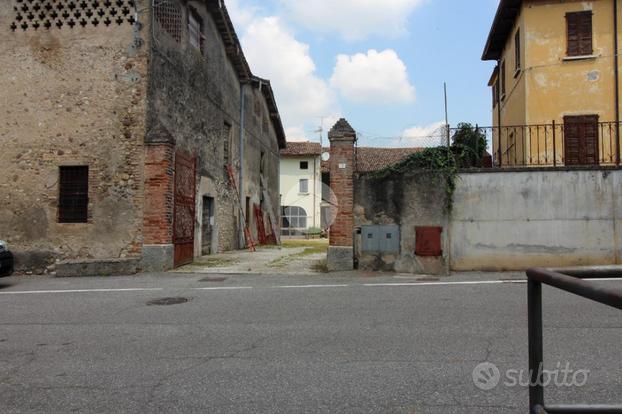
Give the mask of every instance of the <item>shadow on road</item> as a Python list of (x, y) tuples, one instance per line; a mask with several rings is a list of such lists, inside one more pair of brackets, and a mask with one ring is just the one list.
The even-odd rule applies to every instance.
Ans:
[(1, 290), (12, 287), (13, 286), (15, 285), (8, 283), (0, 283), (0, 290)]

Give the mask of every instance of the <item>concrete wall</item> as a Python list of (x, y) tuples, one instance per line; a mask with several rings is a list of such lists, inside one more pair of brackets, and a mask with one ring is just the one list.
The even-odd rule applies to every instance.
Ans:
[[(401, 230), (401, 252), (398, 256), (364, 255), (360, 253), (360, 240), (356, 242), (360, 268), (364, 269), (385, 270), (414, 273), (443, 273), (448, 267), (455, 271), (482, 271), (519, 270), (540, 266), (568, 266), (621, 264), (622, 258), (622, 170), (558, 170), (550, 169), (482, 172), (468, 172), (460, 174), (454, 196), (453, 209), (449, 220), (443, 209), (445, 198), (443, 178), (436, 174), (421, 172), (378, 180), (367, 177), (359, 177), (355, 186), (355, 217), (357, 226), (368, 224), (398, 224)], [(444, 228), (442, 239), (443, 256), (438, 258), (422, 258), (414, 255), (415, 238), (415, 226), (440, 226)]]
[[(283, 156), (281, 159), (281, 181), (280, 186), (282, 206), (296, 206), (305, 209), (308, 216), (307, 223), (307, 228), (316, 227), (321, 227), (321, 204), (322, 198), (321, 165), (321, 160), (319, 156)], [(299, 179), (309, 179), (309, 192), (306, 194), (301, 194), (299, 190)], [(308, 162), (309, 170), (300, 170), (300, 161)]]
[[(0, 1), (0, 130), (2, 178), (0, 182), (0, 238), (8, 241), (16, 256), (18, 270), (38, 272), (53, 271), (55, 259), (108, 259), (140, 256), (142, 243), (143, 177), (143, 144), (145, 124), (149, 35), (149, 14), (143, 12), (149, 1), (139, 0), (138, 7), (142, 31), (135, 31), (129, 23), (68, 28), (69, 26), (11, 31), (10, 26), (16, 17), (12, 1)], [(58, 193), (59, 165), (89, 165), (89, 218), (86, 224), (58, 224)]]
[(567, 266), (620, 264), (622, 243), (619, 229), (622, 224), (622, 171), (616, 170), (530, 171), (499, 173), (461, 173), (456, 193), (450, 229), (451, 245), (451, 266), (453, 270), (512, 270), (538, 266)]

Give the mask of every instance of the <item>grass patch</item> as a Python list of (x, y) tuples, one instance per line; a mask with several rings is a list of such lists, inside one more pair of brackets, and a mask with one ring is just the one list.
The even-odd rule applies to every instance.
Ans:
[[(268, 263), (268, 266), (274, 268), (283, 268), (293, 261), (300, 258), (317, 254), (323, 254), (327, 252), (328, 248), (328, 242), (319, 243), (308, 240), (289, 240), (283, 243), (283, 247), (295, 248), (306, 247), (303, 251), (295, 254), (283, 256)], [(284, 246), (287, 242), (288, 246)]]
[(326, 250), (328, 247), (328, 239), (290, 239), (282, 241), (282, 248), (298, 248), (302, 247), (311, 248), (324, 247)]

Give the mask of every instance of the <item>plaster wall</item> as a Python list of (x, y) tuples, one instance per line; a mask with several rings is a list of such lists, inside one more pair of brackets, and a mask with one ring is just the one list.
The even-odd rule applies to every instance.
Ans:
[[(307, 228), (316, 227), (320, 227), (321, 223), (321, 204), (322, 190), (320, 156), (311, 156), (289, 157), (281, 157), (281, 204), (284, 206), (295, 206), (303, 208), (307, 214)], [(299, 192), (299, 180), (304, 179), (309, 180), (309, 192), (305, 194)], [(300, 169), (300, 163), (304, 161), (308, 162), (309, 168), (305, 170)]]

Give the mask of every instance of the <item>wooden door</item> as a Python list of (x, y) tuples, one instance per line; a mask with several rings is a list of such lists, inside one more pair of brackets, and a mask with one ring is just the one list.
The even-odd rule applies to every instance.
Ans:
[(174, 264), (176, 267), (193, 262), (194, 256), (195, 209), (196, 159), (177, 150), (175, 156), (175, 179), (174, 202), (174, 229), (173, 233), (174, 253)]
[(589, 115), (587, 116), (568, 116), (564, 117), (564, 130), (565, 164), (570, 166), (575, 165), (599, 165), (599, 153), (598, 120), (598, 115)]

